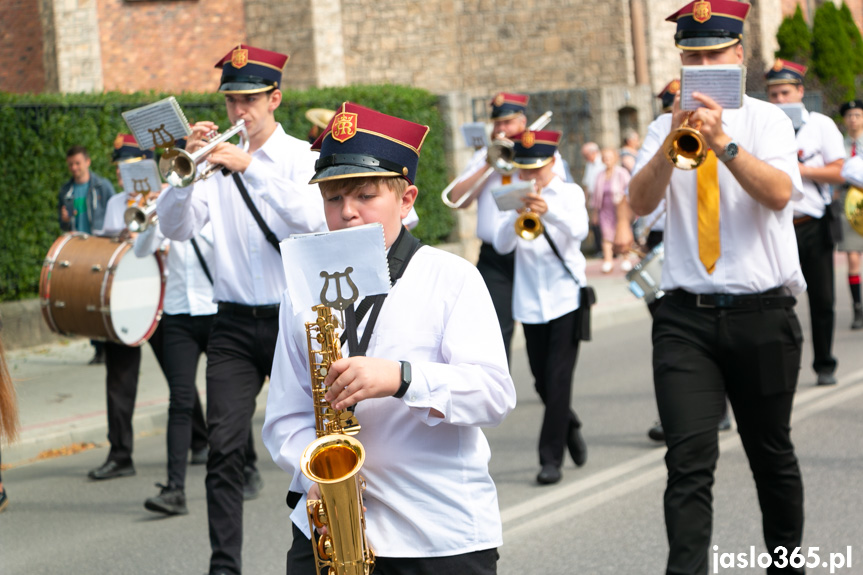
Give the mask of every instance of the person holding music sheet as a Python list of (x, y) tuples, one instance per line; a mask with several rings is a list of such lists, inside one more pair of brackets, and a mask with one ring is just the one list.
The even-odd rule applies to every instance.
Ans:
[[(66, 164), (72, 178), (61, 187), (58, 198), (58, 214), (60, 227), (63, 232), (75, 231), (87, 233), (94, 233), (102, 228), (108, 202), (115, 192), (111, 182), (90, 170), (91, 159), (85, 146), (73, 146), (66, 153)], [(91, 344), (94, 348), (94, 357), (89, 361), (91, 365), (105, 363), (103, 343), (97, 340), (91, 340)]]
[[(419, 243), (402, 224), (419, 192), (414, 182), (421, 146), (429, 128), (346, 102), (316, 146), (322, 152), (312, 181), (320, 183), (329, 229), (339, 230), (372, 223), (382, 223), (393, 287), (359, 320), (355, 339), (349, 338), (342, 358), (331, 365), (324, 385), (329, 387), (325, 397), (336, 410), (354, 406), (362, 429), (357, 436), (366, 452), (363, 468), (366, 536), (376, 557), (374, 573), (382, 575), (424, 573), (495, 574), (502, 531), (496, 489), (488, 471), (489, 445), (480, 428), (498, 425), (514, 407), (516, 398), (492, 301), (478, 271), (462, 259)], [(293, 543), (288, 554), (287, 574), (317, 575), (304, 502), (319, 495), (319, 488), (299, 470), (301, 454), (316, 435), (304, 321), (309, 321), (310, 308), (296, 309), (286, 291), (282, 298), (279, 336), (262, 437), (275, 462), (292, 476), (291, 491)]]
[[(207, 419), (210, 451), (206, 483), (211, 548), (210, 573), (241, 573), (243, 483), (250, 472), (259, 483), (258, 471), (249, 467), (244, 452), (255, 408), (255, 400), (266, 376), (270, 374), (278, 329), (279, 300), (286, 284), (277, 242), (290, 234), (325, 230), (322, 200), (317, 186), (306, 184), (311, 179), (317, 154), (310, 151), (307, 142), (288, 136), (273, 115), (281, 102), (281, 78), (289, 56), (241, 44), (221, 58), (215, 66), (221, 70), (220, 92), (224, 94), (228, 117), (233, 124), (244, 119), (249, 138), (249, 151), (224, 141), (206, 158), (210, 163), (224, 166), (232, 175), (218, 174), (185, 188), (168, 188), (159, 195), (157, 210), (162, 232), (172, 240), (191, 240), (208, 221), (212, 223), (214, 259), (212, 269), (214, 297), (219, 306), (207, 348)], [(217, 127), (211, 121), (196, 124), (185, 148), (191, 154), (203, 147), (207, 134)]]
[[(838, 251), (847, 253), (848, 269), (848, 282), (852, 300), (853, 320), (850, 326), (852, 330), (863, 329), (863, 304), (861, 300), (860, 273), (861, 267), (860, 263), (863, 250), (863, 236), (853, 229), (847, 219), (843, 217), (841, 221), (843, 236), (838, 246)], [(846, 155), (849, 158), (863, 155), (863, 100), (855, 99), (841, 105), (840, 110), (846, 130), (844, 140)], [(844, 207), (847, 185), (841, 188), (838, 199)]]
[[(778, 561), (778, 546), (790, 551), (801, 545), (803, 522), (803, 483), (790, 435), (790, 416), (801, 362), (802, 330), (793, 308), (796, 296), (807, 288), (799, 263), (793, 223), (793, 202), (803, 199), (793, 127), (789, 118), (774, 105), (744, 96), (740, 109), (723, 109), (707, 94), (696, 92), (691, 96), (701, 105), (692, 112), (680, 110), (678, 95), (672, 113), (659, 117), (650, 125), (629, 187), (632, 209), (645, 216), (666, 198), (665, 258), (661, 286), (666, 293), (653, 321), (653, 375), (658, 409), (666, 437), (668, 478), (664, 499), (666, 529), (669, 545), (666, 574), (706, 574), (712, 524), (712, 488), (719, 451), (717, 426), (728, 394), (757, 489), (767, 550)], [(704, 0), (689, 3), (667, 19), (677, 24), (675, 39), (684, 66), (743, 64), (742, 32), (750, 4), (727, 0)], [(698, 170), (675, 169), (665, 153), (663, 141), (688, 118), (700, 131), (710, 152)], [(802, 569), (770, 567), (767, 572), (803, 573)]]
[(807, 285), (813, 349), (813, 369), (817, 376), (817, 385), (834, 385), (837, 381), (834, 375), (838, 360), (831, 354), (835, 322), (834, 247), (838, 239), (831, 230), (833, 226), (833, 217), (828, 207), (832, 199), (831, 185), (845, 182), (840, 175), (845, 156), (843, 137), (833, 120), (822, 114), (806, 110), (803, 104), (804, 89), (803, 80), (807, 67), (793, 62), (777, 59), (773, 67), (765, 73), (768, 100), (774, 104), (794, 106), (800, 115), (800, 125), (795, 125), (799, 167), (803, 185), (803, 198), (793, 202), (795, 231), (801, 267)]
[[(530, 368), (535, 380), (535, 387), (545, 407), (538, 448), (541, 470), (536, 478), (541, 485), (560, 482), (565, 447), (578, 467), (586, 462), (587, 450), (581, 431), (581, 422), (571, 406), (572, 381), (581, 339), (589, 336), (581, 332), (583, 313), (589, 313), (589, 303), (584, 301), (582, 287), (586, 285), (585, 260), (579, 246), (588, 235), (588, 219), (583, 191), (577, 184), (563, 182), (553, 170), (561, 133), (554, 131), (528, 131), (514, 138), (515, 166), (519, 168), (519, 179), (534, 180), (535, 193), (529, 193), (523, 200), (526, 208), (508, 212), (500, 218), (494, 239), (494, 248), (501, 253), (515, 252), (515, 271), (513, 315), (523, 326)], [(526, 210), (536, 213), (545, 229), (541, 237), (529, 240), (518, 236), (515, 223)]]
[[(457, 201), (468, 192), (472, 196), (459, 207), (468, 208), (475, 199), (477, 203), (477, 236), (482, 242), (477, 266), (490, 292), (498, 317), (508, 358), (511, 358), (510, 350), (514, 326), (512, 311), (514, 257), (512, 253), (498, 254), (492, 246), (498, 219), (502, 216), (492, 196), (492, 189), (511, 182), (512, 176), (494, 172), (482, 184), (481, 179), (488, 168), (487, 160), (488, 146), (477, 150), (466, 169), (459, 177), (450, 194), (451, 201)], [(529, 101), (528, 95), (499, 92), (490, 103), (490, 120), (493, 124), (492, 139), (509, 139), (523, 132), (527, 125), (526, 109)], [(557, 161), (554, 169), (562, 181), (566, 179), (562, 161)]]

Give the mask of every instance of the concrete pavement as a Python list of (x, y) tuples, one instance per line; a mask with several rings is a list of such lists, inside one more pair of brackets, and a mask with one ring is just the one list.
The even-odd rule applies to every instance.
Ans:
[[(6, 351), (9, 367), (16, 384), (21, 423), (20, 439), (16, 443), (2, 446), (2, 461), (4, 468), (23, 464), (36, 458), (58, 455), (80, 448), (80, 444), (101, 444), (107, 442), (107, 433), (104, 365), (87, 365), (93, 352), (88, 340), (81, 338), (61, 339), (56, 343)], [(629, 292), (623, 272), (617, 267), (609, 274), (600, 273), (600, 260), (589, 259), (587, 267), (588, 282), (597, 291), (597, 303), (593, 309), (593, 329), (598, 330), (648, 316), (645, 304)], [(165, 430), (167, 420), (168, 386), (149, 347), (145, 343), (133, 425), (136, 436)], [(205, 396), (204, 360), (199, 363), (198, 385), (203, 400)], [(521, 332), (517, 329), (514, 350), (524, 345)], [(258, 409), (263, 410), (266, 399), (266, 388), (258, 399)]]

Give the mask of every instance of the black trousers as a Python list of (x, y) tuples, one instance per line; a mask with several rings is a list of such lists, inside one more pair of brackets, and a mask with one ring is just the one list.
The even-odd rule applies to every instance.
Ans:
[[(726, 394), (733, 408), (739, 432), (755, 481), (762, 515), (763, 531), (767, 549), (771, 551), (780, 545), (792, 550), (801, 544), (803, 525), (803, 486), (798, 463), (790, 437), (790, 415), (800, 367), (802, 334), (798, 320), (792, 308), (740, 310), (722, 310), (691, 307), (667, 295), (658, 309), (653, 324), (653, 368), (657, 404), (667, 443), (666, 463), (668, 474), (664, 503), (669, 552), (666, 574), (702, 575), (708, 572), (708, 557), (712, 526), (712, 488), (719, 451), (717, 425), (724, 407)], [(789, 567), (785, 573), (804, 573)], [(766, 573), (781, 572), (770, 567)]]
[(278, 315), (262, 318), (220, 312), (215, 317), (207, 350), (207, 418), (210, 453), (208, 458), (206, 483), (211, 554), (210, 572), (220, 571), (238, 574), (242, 572), (243, 509), (243, 467), (249, 463), (247, 448), (257, 396), (265, 378), (271, 371), (278, 331)]
[[(451, 556), (426, 558), (397, 558), (375, 557), (374, 575), (444, 575), (448, 574), (469, 575), (493, 575), (497, 572), (496, 568), (499, 555), (496, 548)], [(287, 575), (326, 575), (326, 569), (316, 574), (316, 566), (311, 541), (292, 523), (293, 543), (287, 555)]]
[(832, 349), (835, 321), (835, 300), (833, 243), (830, 237), (829, 222), (827, 218), (809, 220), (795, 226), (801, 268), (806, 281), (812, 331), (812, 340), (814, 357), (812, 367), (815, 372), (831, 374), (835, 371), (838, 362), (832, 354)]
[(164, 370), (170, 393), (167, 430), (167, 459), (168, 482), (177, 488), (184, 489), (189, 449), (200, 450), (207, 446), (206, 422), (196, 384), (197, 367), (200, 355), (206, 351), (214, 315), (194, 316), (187, 314), (166, 315), (162, 318)]
[(535, 388), (545, 407), (539, 441), (539, 456), (540, 466), (549, 464), (560, 467), (563, 462), (567, 436), (570, 426), (581, 427), (581, 423), (577, 415), (570, 406), (573, 376), (579, 349), (579, 340), (574, 336), (579, 309), (544, 324), (523, 324), (530, 369), (535, 379)]
[(512, 308), (514, 273), (514, 252), (503, 255), (497, 253), (491, 244), (483, 242), (480, 249), (480, 254), (476, 266), (485, 282), (491, 296), (501, 329), (508, 363), (512, 355), (510, 351), (514, 328), (514, 321)]
[[(104, 342), (106, 373), (106, 394), (108, 429), (108, 439), (111, 446), (107, 460), (125, 464), (132, 462), (133, 440), (134, 436), (132, 424), (141, 360), (141, 348), (128, 346), (112, 342)], [(160, 324), (148, 341), (163, 372), (163, 331)]]

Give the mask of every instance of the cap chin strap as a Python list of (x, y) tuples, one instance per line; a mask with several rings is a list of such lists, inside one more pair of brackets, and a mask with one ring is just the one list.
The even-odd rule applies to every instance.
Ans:
[(386, 171), (401, 174), (407, 176), (405, 167), (396, 163), (383, 159), (368, 155), (358, 154), (334, 154), (329, 156), (319, 158), (315, 164), (315, 170), (319, 171), (330, 166), (349, 165), (364, 168), (382, 168)]

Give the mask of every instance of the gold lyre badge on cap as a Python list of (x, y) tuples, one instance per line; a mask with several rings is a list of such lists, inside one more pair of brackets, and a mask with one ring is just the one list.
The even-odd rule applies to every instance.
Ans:
[(534, 145), (535, 141), (535, 132), (527, 131), (522, 135), (521, 142), (522, 147), (526, 149), (530, 148)]
[(498, 107), (502, 105), (504, 103), (505, 99), (504, 95), (502, 93), (498, 93), (500, 94), (497, 94), (494, 100), (493, 104)]
[(675, 79), (669, 85), (667, 91), (670, 93), (677, 94), (680, 90), (680, 81)]
[(777, 72), (781, 71), (784, 67), (783, 62), (781, 59), (777, 59), (774, 63), (774, 64), (772, 69)]
[(351, 138), (357, 133), (358, 115), (355, 113), (341, 112), (335, 116), (332, 126), (331, 134), (334, 139), (342, 143)]
[(693, 18), (696, 22), (703, 23), (711, 18), (711, 6), (710, 2), (706, 0), (702, 0), (695, 3), (693, 9)]
[(245, 66), (248, 62), (248, 50), (243, 48), (238, 48), (232, 51), (231, 63), (234, 68), (241, 68)]

